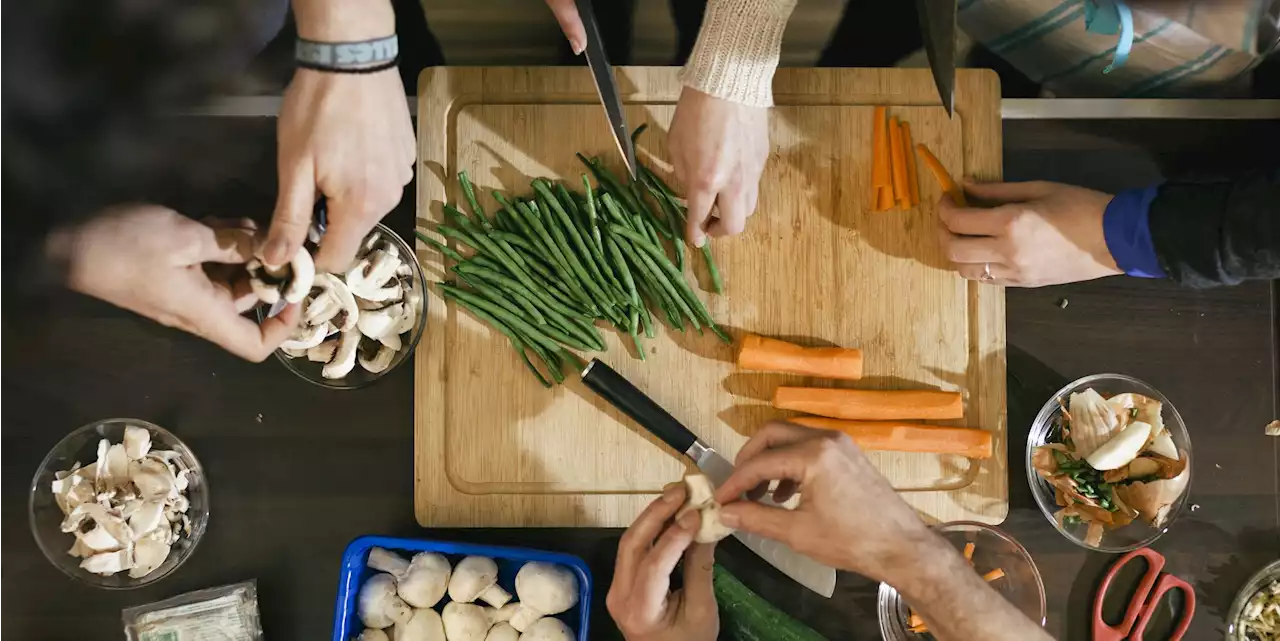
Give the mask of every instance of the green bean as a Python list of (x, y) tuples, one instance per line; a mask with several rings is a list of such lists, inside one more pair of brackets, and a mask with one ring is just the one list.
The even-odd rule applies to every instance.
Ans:
[(586, 222), (584, 216), (584, 212), (580, 211), (579, 207), (577, 203), (570, 192), (563, 183), (557, 181), (553, 183), (555, 189), (555, 193), (561, 205), (571, 217), (575, 224), (581, 227), (586, 227)]
[(619, 225), (610, 225), (609, 229), (632, 241), (633, 246), (641, 250), (643, 255), (649, 256), (662, 270), (666, 272), (669, 280), (675, 285), (688, 301), (698, 312), (701, 318), (709, 327), (716, 324), (700, 300), (694, 293), (682, 276), (674, 267), (660, 250), (650, 245), (640, 234)]
[(525, 257), (540, 263), (537, 267), (543, 267), (542, 272), (551, 278), (551, 266), (550, 259), (544, 255), (526, 238), (518, 233), (501, 230), (496, 230), (488, 234), (492, 237), (504, 241), (513, 248), (519, 248), (523, 253)]
[[(678, 214), (680, 224), (684, 226), (685, 216), (685, 208), (677, 202), (678, 195), (658, 176), (646, 167), (641, 166), (640, 170), (659, 190), (664, 195), (674, 211)], [(715, 293), (724, 294), (724, 284), (715, 260), (710, 250), (710, 242), (705, 242), (700, 249), (706, 262)]]
[(480, 244), (471, 234), (459, 229), (443, 224), (437, 224), (436, 231), (445, 236), (470, 246), (478, 252), (484, 251)]
[(528, 288), (531, 293), (541, 296), (545, 302), (551, 302), (550, 296), (545, 290), (546, 288), (535, 283), (533, 276), (523, 269), (515, 265), (504, 257), (501, 252), (494, 249), (492, 244), (482, 235), (476, 235), (475, 238), (478, 245), (487, 246), (487, 248), (477, 247), (477, 249), (483, 249), (496, 264), (491, 267), (498, 271), (504, 271), (509, 273)]
[(652, 321), (651, 315), (647, 307), (642, 305), (638, 308), (639, 314), (639, 320), (646, 337), (651, 339), (655, 338), (655, 332)]
[(583, 303), (594, 309), (596, 305), (589, 295), (578, 287), (570, 286), (577, 277), (574, 273), (570, 263), (538, 215), (524, 203), (517, 201), (514, 209), (521, 214), (529, 227), (534, 232), (548, 254), (553, 260), (553, 265), (569, 287), (570, 292)]
[(636, 287), (634, 280), (623, 256), (616, 242), (610, 237), (606, 237), (606, 248), (613, 263), (614, 268), (620, 277), (623, 284), (624, 284), (632, 305), (639, 307), (642, 306)]
[(476, 218), (482, 228), (487, 231), (491, 231), (493, 227), (483, 210), (480, 206), (476, 197), (471, 183), (465, 170), (459, 172), (458, 177), (465, 198), (472, 211), (472, 215)]
[(477, 279), (507, 296), (539, 325), (545, 325), (547, 321), (543, 315), (532, 302), (532, 295), (526, 292), (524, 286), (519, 286), (518, 282), (503, 278), (497, 278), (500, 274), (495, 273), (488, 269), (465, 263), (461, 263), (454, 266), (452, 270), (469, 283), (473, 282), (467, 276)]
[(644, 183), (651, 196), (658, 204), (659, 208), (663, 210), (671, 233), (672, 242), (676, 256), (676, 267), (683, 272), (685, 264), (686, 255), (684, 245), (685, 241), (683, 231), (681, 227), (682, 221), (676, 212), (671, 209), (665, 197), (651, 182), (647, 173), (642, 169), (641, 175)]
[(604, 208), (612, 222), (620, 223), (629, 227), (634, 227), (634, 223), (629, 216), (625, 214), (612, 195), (606, 193), (601, 196), (601, 201), (604, 206)]
[[(670, 305), (668, 312), (668, 317), (677, 319), (682, 316), (688, 319), (695, 329), (701, 329), (700, 323), (692, 310), (676, 288), (663, 273), (650, 256), (643, 251), (636, 249), (634, 241), (629, 243), (619, 243), (620, 247), (648, 283), (651, 290), (662, 297), (666, 305)], [(675, 323), (678, 327), (683, 328), (683, 321)], [(614, 227), (621, 227), (612, 224), (609, 231), (614, 231)]]
[(636, 348), (638, 357), (641, 361), (645, 361), (646, 358), (644, 346), (639, 337), (637, 332), (639, 324), (639, 318), (640, 314), (636, 308), (631, 308), (628, 315), (628, 325), (626, 329)]
[(427, 236), (420, 231), (415, 230), (415, 234), (425, 243), (434, 248), (442, 254), (459, 264), (467, 259), (448, 246), (434, 239)]
[[(613, 303), (612, 298), (601, 290), (598, 283), (588, 272), (570, 245), (566, 234), (563, 230), (566, 222), (572, 227), (571, 221), (566, 221), (567, 215), (561, 216), (564, 212), (556, 204), (547, 202), (544, 196), (543, 202), (548, 211), (546, 225), (551, 236), (554, 240), (573, 274), (578, 280), (579, 288), (583, 290), (601, 312), (607, 314), (609, 308)], [(558, 225), (556, 219), (560, 218)]]
[(512, 346), (519, 355), (527, 368), (534, 375), (544, 388), (551, 388), (552, 386), (533, 364), (526, 352), (526, 347), (521, 339), (511, 336), (509, 340)]
[(495, 292), (494, 288), (474, 275), (470, 275), (458, 270), (456, 264), (453, 270), (460, 280), (471, 286), (473, 291), (478, 295), (488, 300), (511, 314), (518, 316), (525, 313), (520, 307), (509, 300), (510, 296), (504, 296), (499, 292)]
[(609, 192), (613, 193), (615, 198), (619, 198), (629, 210), (639, 210), (638, 204), (631, 200), (633, 196), (612, 173), (597, 159), (588, 159), (579, 152), (577, 157), (585, 164), (601, 185)]
[[(585, 285), (599, 298), (598, 303), (602, 309), (616, 301), (617, 297), (605, 292), (603, 288), (610, 284), (583, 239), (574, 221), (557, 200), (545, 183), (535, 180), (534, 187), (550, 211), (549, 218), (553, 222), (551, 226), (558, 236), (567, 236), (579, 254), (575, 255), (567, 242), (565, 248), (576, 271), (580, 272), (579, 276), (585, 279)], [(554, 223), (557, 218), (560, 223), (557, 227)], [(566, 233), (561, 233), (558, 228), (563, 228)], [(594, 276), (595, 280), (590, 279)]]
[[(570, 317), (580, 316), (581, 312), (572, 309), (545, 295), (545, 293), (530, 288), (526, 285), (496, 270), (490, 265), (486, 265), (472, 261), (462, 264), (461, 268), (464, 273), (472, 273), (479, 277), (494, 281), (509, 289), (518, 291), (543, 311), (546, 316), (559, 315)], [(543, 294), (540, 298), (539, 294)]]
[(605, 345), (597, 327), (591, 321), (578, 317), (567, 317), (568, 322), (574, 325), (576, 329), (575, 335), (586, 340), (593, 347), (595, 351), (605, 351)]
[(589, 352), (590, 348), (572, 337), (549, 325), (540, 328), (536, 328), (515, 314), (508, 313), (505, 309), (484, 298), (462, 289), (442, 283), (442, 288), (452, 292), (460, 303), (466, 303), (484, 310), (506, 323), (512, 328), (532, 340), (536, 341), (551, 350), (559, 350), (557, 342)]
[(554, 381), (558, 384), (563, 383), (564, 379), (561, 361), (556, 357), (557, 352), (538, 347), (533, 350), (545, 364)]
[(592, 190), (588, 176), (583, 173), (581, 177), (583, 183), (586, 195), (586, 208), (589, 229), (590, 229), (596, 245), (603, 253), (604, 249), (604, 245), (597, 218), (597, 212), (594, 193)]

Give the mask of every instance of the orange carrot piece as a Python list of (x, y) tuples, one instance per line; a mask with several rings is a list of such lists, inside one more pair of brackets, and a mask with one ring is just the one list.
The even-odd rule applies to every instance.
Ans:
[(932, 390), (871, 390), (791, 387), (783, 386), (775, 390), (773, 401), (774, 407), (835, 418), (870, 421), (879, 420), (945, 419), (963, 418), (963, 405), (960, 393)]
[(859, 349), (834, 347), (805, 347), (784, 341), (750, 334), (743, 337), (740, 343), (737, 358), (737, 366), (748, 370), (791, 373), (838, 379), (860, 379), (862, 374), (862, 353)]
[(877, 189), (877, 197), (878, 195), (875, 211), (887, 211), (892, 209), (894, 205), (892, 189), (890, 186), (885, 186)]
[(955, 182), (942, 164), (924, 144), (917, 144), (916, 148), (920, 157), (933, 174), (943, 190), (950, 195), (955, 202), (962, 207), (968, 207), (963, 191)]
[[(974, 459), (987, 459), (993, 455), (993, 436), (991, 432), (979, 429), (906, 423), (897, 421), (867, 421), (845, 420), (812, 416), (804, 416), (788, 419), (794, 423), (808, 427), (833, 430), (845, 433), (864, 450), (916, 452), (958, 455)], [(971, 559), (972, 552), (966, 547), (966, 559)]]
[[(889, 120), (889, 134), (891, 158), (893, 197), (896, 203), (902, 205), (909, 202), (909, 188), (907, 183), (906, 164), (902, 136), (902, 130), (898, 118), (894, 117)], [(909, 209), (908, 205), (903, 209)]]
[(983, 579), (987, 582), (991, 582), (1004, 577), (1005, 573), (1001, 568), (997, 568), (990, 571), (983, 575)]
[(873, 112), (873, 148), (872, 203), (873, 208), (878, 208), (881, 202), (880, 189), (887, 186), (891, 188), (891, 174), (889, 162), (889, 154), (887, 134), (885, 127), (886, 119), (886, 111), (884, 106), (876, 106)]
[(908, 625), (911, 627), (915, 627), (925, 625), (923, 618), (913, 611), (909, 612)]
[(972, 561), (976, 546), (975, 542), (969, 542), (964, 545), (963, 555), (966, 560), (972, 565)]
[(912, 137), (909, 123), (901, 122), (902, 136), (902, 140), (909, 192), (910, 205), (915, 206), (920, 205), (918, 176), (917, 171), (917, 164), (915, 155), (911, 153), (915, 148)]
[(923, 623), (919, 624), (921, 625), (908, 627), (908, 631), (918, 634), (924, 633), (929, 631), (928, 627)]

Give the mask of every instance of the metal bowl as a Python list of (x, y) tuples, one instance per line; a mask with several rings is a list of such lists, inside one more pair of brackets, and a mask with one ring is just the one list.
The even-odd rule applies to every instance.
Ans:
[(1226, 641), (1255, 641), (1255, 639), (1247, 636), (1242, 628), (1242, 616), (1245, 605), (1262, 589), (1274, 581), (1280, 580), (1280, 560), (1276, 560), (1260, 569), (1247, 581), (1238, 593), (1229, 610), (1225, 620), (1227, 625), (1225, 637)]
[[(311, 361), (305, 358), (292, 358), (277, 349), (274, 355), (288, 370), (304, 380), (326, 388), (344, 390), (359, 389), (372, 384), (389, 374), (405, 362), (409, 361), (425, 330), (427, 315), (426, 279), (413, 247), (388, 227), (379, 222), (371, 233), (380, 234), (395, 245), (401, 256), (413, 258), (407, 261), (412, 271), (413, 288), (420, 300), (417, 321), (389, 366), (380, 373), (370, 373), (357, 364), (348, 375), (340, 379), (328, 379), (322, 376), (323, 364)], [(263, 320), (267, 310), (267, 306), (260, 306), (257, 310), (259, 321)]]
[[(1190, 494), (1191, 480), (1191, 444), (1186, 427), (1178, 411), (1166, 397), (1145, 382), (1123, 374), (1097, 374), (1082, 378), (1065, 386), (1046, 402), (1033, 422), (1028, 437), (1025, 460), (1027, 478), (1034, 497), (1043, 514), (1064, 537), (1076, 544), (1090, 550), (1112, 553), (1121, 553), (1149, 545), (1162, 536), (1182, 513)], [(1054, 515), (1060, 507), (1056, 506), (1054, 488), (1037, 473), (1032, 464), (1032, 455), (1035, 448), (1048, 443), (1062, 413), (1062, 406), (1073, 392), (1082, 391), (1091, 387), (1105, 397), (1127, 392), (1140, 394), (1161, 401), (1163, 422), (1179, 451), (1188, 459), (1187, 469), (1188, 479), (1187, 486), (1173, 505), (1162, 528), (1156, 528), (1139, 519), (1125, 527), (1106, 530), (1099, 545), (1093, 546), (1086, 543), (1087, 523), (1059, 525)]]
[[(933, 529), (960, 551), (969, 542), (975, 543), (973, 562), (974, 572), (984, 573), (996, 568), (1004, 570), (1005, 576), (992, 582), (992, 587), (1030, 619), (1043, 627), (1046, 615), (1046, 600), (1043, 582), (1037, 567), (1027, 550), (1008, 534), (992, 526), (977, 522), (959, 521), (938, 525)], [(927, 633), (913, 633), (908, 628), (909, 606), (894, 587), (882, 582), (879, 587), (877, 608), (882, 640), (887, 641), (908, 641), (934, 638)]]
[[(32, 480), (29, 495), (29, 521), (32, 534), (47, 559), (64, 574), (93, 587), (116, 590), (137, 588), (156, 582), (173, 572), (191, 556), (206, 531), (209, 518), (209, 485), (204, 470), (190, 448), (169, 431), (143, 420), (126, 418), (111, 418), (97, 421), (76, 429), (63, 438), (45, 457)], [(76, 461), (85, 464), (96, 461), (96, 446), (104, 437), (114, 444), (122, 442), (126, 426), (144, 427), (150, 432), (153, 448), (177, 451), (191, 472), (187, 492), (189, 503), (187, 515), (191, 521), (191, 534), (177, 539), (164, 563), (144, 577), (131, 579), (126, 571), (106, 577), (88, 572), (78, 567), (81, 560), (67, 552), (75, 540), (73, 535), (61, 531), (60, 525), (64, 517), (50, 489), (56, 472), (70, 469)]]

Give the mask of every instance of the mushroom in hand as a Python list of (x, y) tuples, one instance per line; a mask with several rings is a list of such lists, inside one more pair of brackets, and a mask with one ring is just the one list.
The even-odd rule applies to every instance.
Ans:
[(303, 300), (311, 289), (315, 276), (315, 266), (309, 250), (302, 246), (287, 265), (274, 268), (266, 265), (260, 260), (255, 258), (245, 265), (250, 277), (250, 285), (253, 292), (260, 300), (268, 304), (274, 304), (282, 298), (289, 303), (297, 303)]
[(460, 561), (454, 570), (448, 586), (448, 594), (454, 602), (470, 603), (478, 599), (496, 608), (501, 608), (511, 599), (511, 595), (497, 585), (498, 571), (496, 564), (492, 558), (477, 556), (468, 556)]
[(684, 477), (687, 490), (687, 501), (676, 516), (677, 520), (690, 511), (699, 511), (700, 522), (694, 540), (699, 543), (713, 543), (721, 540), (732, 534), (734, 530), (724, 525), (720, 518), (721, 505), (714, 500), (714, 489), (708, 477), (702, 474), (691, 474)]
[(523, 632), (540, 618), (564, 612), (578, 604), (579, 592), (577, 579), (569, 569), (559, 565), (534, 561), (526, 563), (518, 572), (515, 581), (516, 589), (520, 602), (510, 621), (511, 625), (517, 630)]
[(483, 641), (492, 623), (483, 608), (473, 604), (453, 601), (443, 606), (442, 621), (447, 641)]

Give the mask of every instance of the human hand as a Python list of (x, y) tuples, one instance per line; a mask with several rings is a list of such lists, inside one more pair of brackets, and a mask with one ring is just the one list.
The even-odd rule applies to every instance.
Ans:
[[(233, 279), (226, 268), (244, 264), (253, 257), (253, 226), (248, 220), (235, 226), (210, 226), (185, 217), (165, 207), (154, 205), (132, 205), (115, 208), (75, 228), (57, 232), (49, 239), (49, 251), (66, 259), (68, 266), (68, 287), (208, 340), (247, 360), (262, 361), (288, 337), (297, 321), (297, 305), (290, 305), (280, 314), (259, 325), (240, 315), (258, 303), (245, 278)], [(244, 277), (243, 268), (234, 268)]]
[(1011, 286), (1034, 287), (1093, 279), (1121, 273), (1107, 247), (1103, 229), (1103, 214), (1111, 199), (1110, 195), (1080, 187), (1048, 182), (969, 184), (964, 189), (977, 201), (989, 204), (990, 208), (958, 206), (946, 195), (940, 203), (940, 239), (947, 257), (964, 278)]
[[(782, 542), (795, 550), (834, 567), (857, 572), (877, 580), (892, 580), (912, 566), (914, 548), (932, 534), (910, 506), (903, 502), (847, 435), (831, 430), (811, 429), (783, 422), (771, 422), (755, 435), (738, 453), (735, 472), (717, 489), (716, 499), (723, 504), (721, 519), (726, 525)], [(757, 503), (771, 481), (779, 481), (772, 500), (782, 504), (799, 491), (799, 506), (792, 510)]]
[[(685, 86), (680, 96), (668, 136), (668, 142), (675, 175), (685, 187), (688, 210), (686, 238), (697, 248), (706, 243), (707, 235), (720, 236), (739, 234), (745, 228), (746, 218), (754, 213), (757, 204), (760, 178), (769, 152), (767, 109), (729, 102)], [(711, 216), (714, 205), (717, 214)]]
[[(606, 600), (607, 609), (628, 641), (712, 641), (718, 636), (719, 620), (712, 584), (714, 561), (714, 544), (697, 544), (692, 542), (700, 521), (698, 515), (692, 512), (668, 526), (668, 522), (679, 510), (685, 499), (684, 486), (673, 484), (643, 511), (620, 540), (614, 576)], [(670, 592), (670, 576), (683, 555), (683, 589)]]
[(315, 259), (317, 271), (342, 272), (348, 268), (362, 240), (383, 216), (399, 203), (405, 186), (413, 177), (415, 138), (400, 77), (396, 68), (368, 74), (331, 73), (299, 68), (286, 90), (278, 122), (278, 154), (279, 194), (262, 259), (269, 265), (286, 264), (304, 242), (318, 195), (327, 197), (328, 227)]
[(571, 48), (575, 55), (580, 54), (585, 50), (586, 40), (585, 29), (574, 0), (546, 0), (547, 4), (553, 13), (563, 32), (570, 44)]

